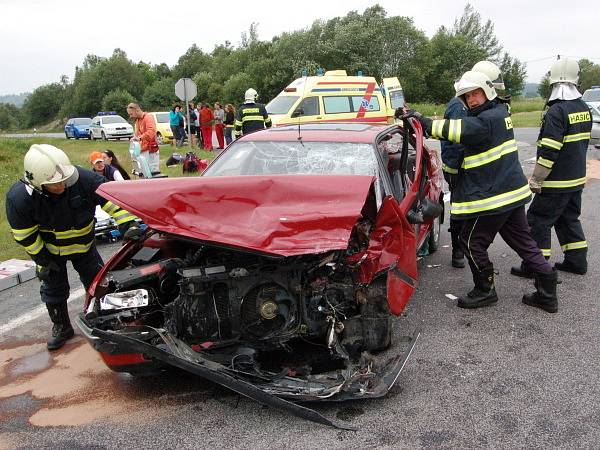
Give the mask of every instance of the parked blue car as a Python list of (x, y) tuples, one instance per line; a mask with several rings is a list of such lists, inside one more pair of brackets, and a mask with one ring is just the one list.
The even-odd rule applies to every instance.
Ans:
[(67, 121), (64, 128), (66, 139), (73, 138), (77, 139), (82, 138), (91, 139), (90, 131), (89, 127), (92, 121), (92, 118), (72, 118)]

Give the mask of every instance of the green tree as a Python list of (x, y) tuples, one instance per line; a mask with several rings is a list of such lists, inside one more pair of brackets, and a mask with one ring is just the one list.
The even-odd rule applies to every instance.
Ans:
[(193, 77), (193, 81), (197, 84), (197, 93), (196, 100), (204, 102), (209, 100), (209, 88), (213, 82), (211, 74), (208, 72), (199, 72)]
[(582, 93), (586, 90), (595, 85), (600, 85), (600, 65), (595, 64), (591, 61), (586, 59), (579, 60), (580, 72), (580, 79), (579, 77), (580, 90)]
[(147, 87), (144, 93), (142, 104), (143, 108), (147, 111), (163, 110), (171, 108), (173, 104), (178, 101), (174, 91), (174, 82), (169, 78), (164, 78), (154, 82), (153, 84)]
[(102, 110), (107, 111), (115, 111), (121, 116), (127, 119), (128, 115), (126, 109), (127, 105), (132, 102), (136, 102), (135, 98), (128, 92), (122, 89), (116, 89), (106, 94), (102, 101)]
[(23, 110), (24, 126), (29, 127), (36, 125), (48, 123), (56, 118), (65, 100), (65, 92), (68, 80), (64, 76), (59, 83), (52, 83), (36, 88), (23, 104)]
[(80, 115), (93, 116), (101, 109), (102, 101), (110, 91), (121, 90), (128, 92), (135, 98), (142, 98), (145, 88), (145, 79), (143, 71), (126, 56), (125, 52), (119, 49), (115, 49), (111, 57), (107, 59), (91, 55), (87, 56), (81, 69), (77, 69), (73, 85), (72, 92), (64, 109), (68, 115)]
[(502, 73), (506, 89), (506, 93), (512, 96), (519, 96), (523, 90), (525, 82), (526, 70), (523, 64), (518, 59), (510, 57), (510, 55), (505, 51), (500, 65), (500, 69)]
[(244, 71), (233, 75), (223, 84), (223, 103), (231, 103), (236, 106), (242, 103), (244, 99), (244, 94), (252, 82), (250, 78)]
[(175, 81), (184, 77), (189, 78), (193, 78), (196, 73), (203, 72), (210, 72), (211, 66), (211, 57), (198, 48), (196, 44), (193, 44), (186, 52), (185, 54), (180, 57), (177, 63), (172, 70), (172, 76)]
[(21, 112), (19, 108), (12, 104), (6, 103), (0, 103), (0, 129), (2, 132), (16, 130), (21, 128)]
[(446, 103), (455, 95), (454, 82), (465, 72), (469, 70), (476, 62), (485, 58), (485, 51), (471, 40), (464, 36), (451, 34), (442, 26), (430, 41), (430, 67), (427, 76), (427, 93), (420, 100), (424, 99), (438, 103)]
[(546, 74), (540, 81), (540, 83), (538, 87), (538, 92), (540, 96), (544, 99), (548, 99), (551, 93), (550, 79), (548, 74)]
[(452, 30), (452, 34), (457, 35), (462, 35), (482, 49), (485, 53), (485, 59), (495, 60), (499, 59), (502, 47), (494, 33), (494, 24), (488, 19), (483, 25), (480, 14), (475, 10), (471, 4), (467, 3), (463, 12), (462, 16), (456, 19)]

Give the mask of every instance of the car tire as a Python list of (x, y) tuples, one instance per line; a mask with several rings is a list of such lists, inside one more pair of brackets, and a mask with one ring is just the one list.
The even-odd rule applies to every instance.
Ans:
[(105, 133), (103, 132), (101, 134), (102, 138), (103, 139), (101, 140), (108, 141), (108, 139)]
[(90, 131), (90, 139), (91, 141), (95, 141), (96, 139), (92, 133)]
[(431, 254), (438, 250), (440, 242), (441, 218), (440, 220), (440, 215), (433, 220), (432, 227), (429, 233), (428, 238), (428, 244), (429, 254)]
[(158, 133), (157, 131), (156, 138), (158, 145), (162, 145), (164, 142), (164, 140), (162, 135), (159, 131)]
[(65, 132), (65, 136), (67, 140), (70, 139), (68, 134)]

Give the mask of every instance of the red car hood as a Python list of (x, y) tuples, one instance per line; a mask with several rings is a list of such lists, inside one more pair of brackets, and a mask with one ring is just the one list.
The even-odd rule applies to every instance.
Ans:
[(360, 216), (374, 178), (370, 176), (354, 176), (283, 175), (279, 176), (254, 176), (175, 178), (105, 183), (97, 189), (99, 194), (139, 217), (150, 227), (157, 230), (201, 240), (284, 256), (289, 256), (343, 249), (347, 247), (352, 228)]

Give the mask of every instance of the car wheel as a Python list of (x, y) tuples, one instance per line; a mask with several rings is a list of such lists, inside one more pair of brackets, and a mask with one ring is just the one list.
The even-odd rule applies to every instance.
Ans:
[(441, 222), (440, 215), (433, 220), (432, 227), (429, 233), (428, 239), (428, 243), (429, 253), (431, 254), (438, 250), (440, 242), (440, 236)]
[(69, 139), (69, 135), (65, 132), (65, 135), (66, 139)]
[(164, 141), (162, 134), (159, 132), (157, 132), (156, 137), (157, 142), (160, 146), (161, 145), (165, 142)]
[(95, 141), (96, 139), (94, 135), (90, 132), (90, 139), (91, 141)]
[(103, 132), (101, 134), (102, 138), (103, 139), (101, 140), (108, 141), (108, 139), (105, 133)]

